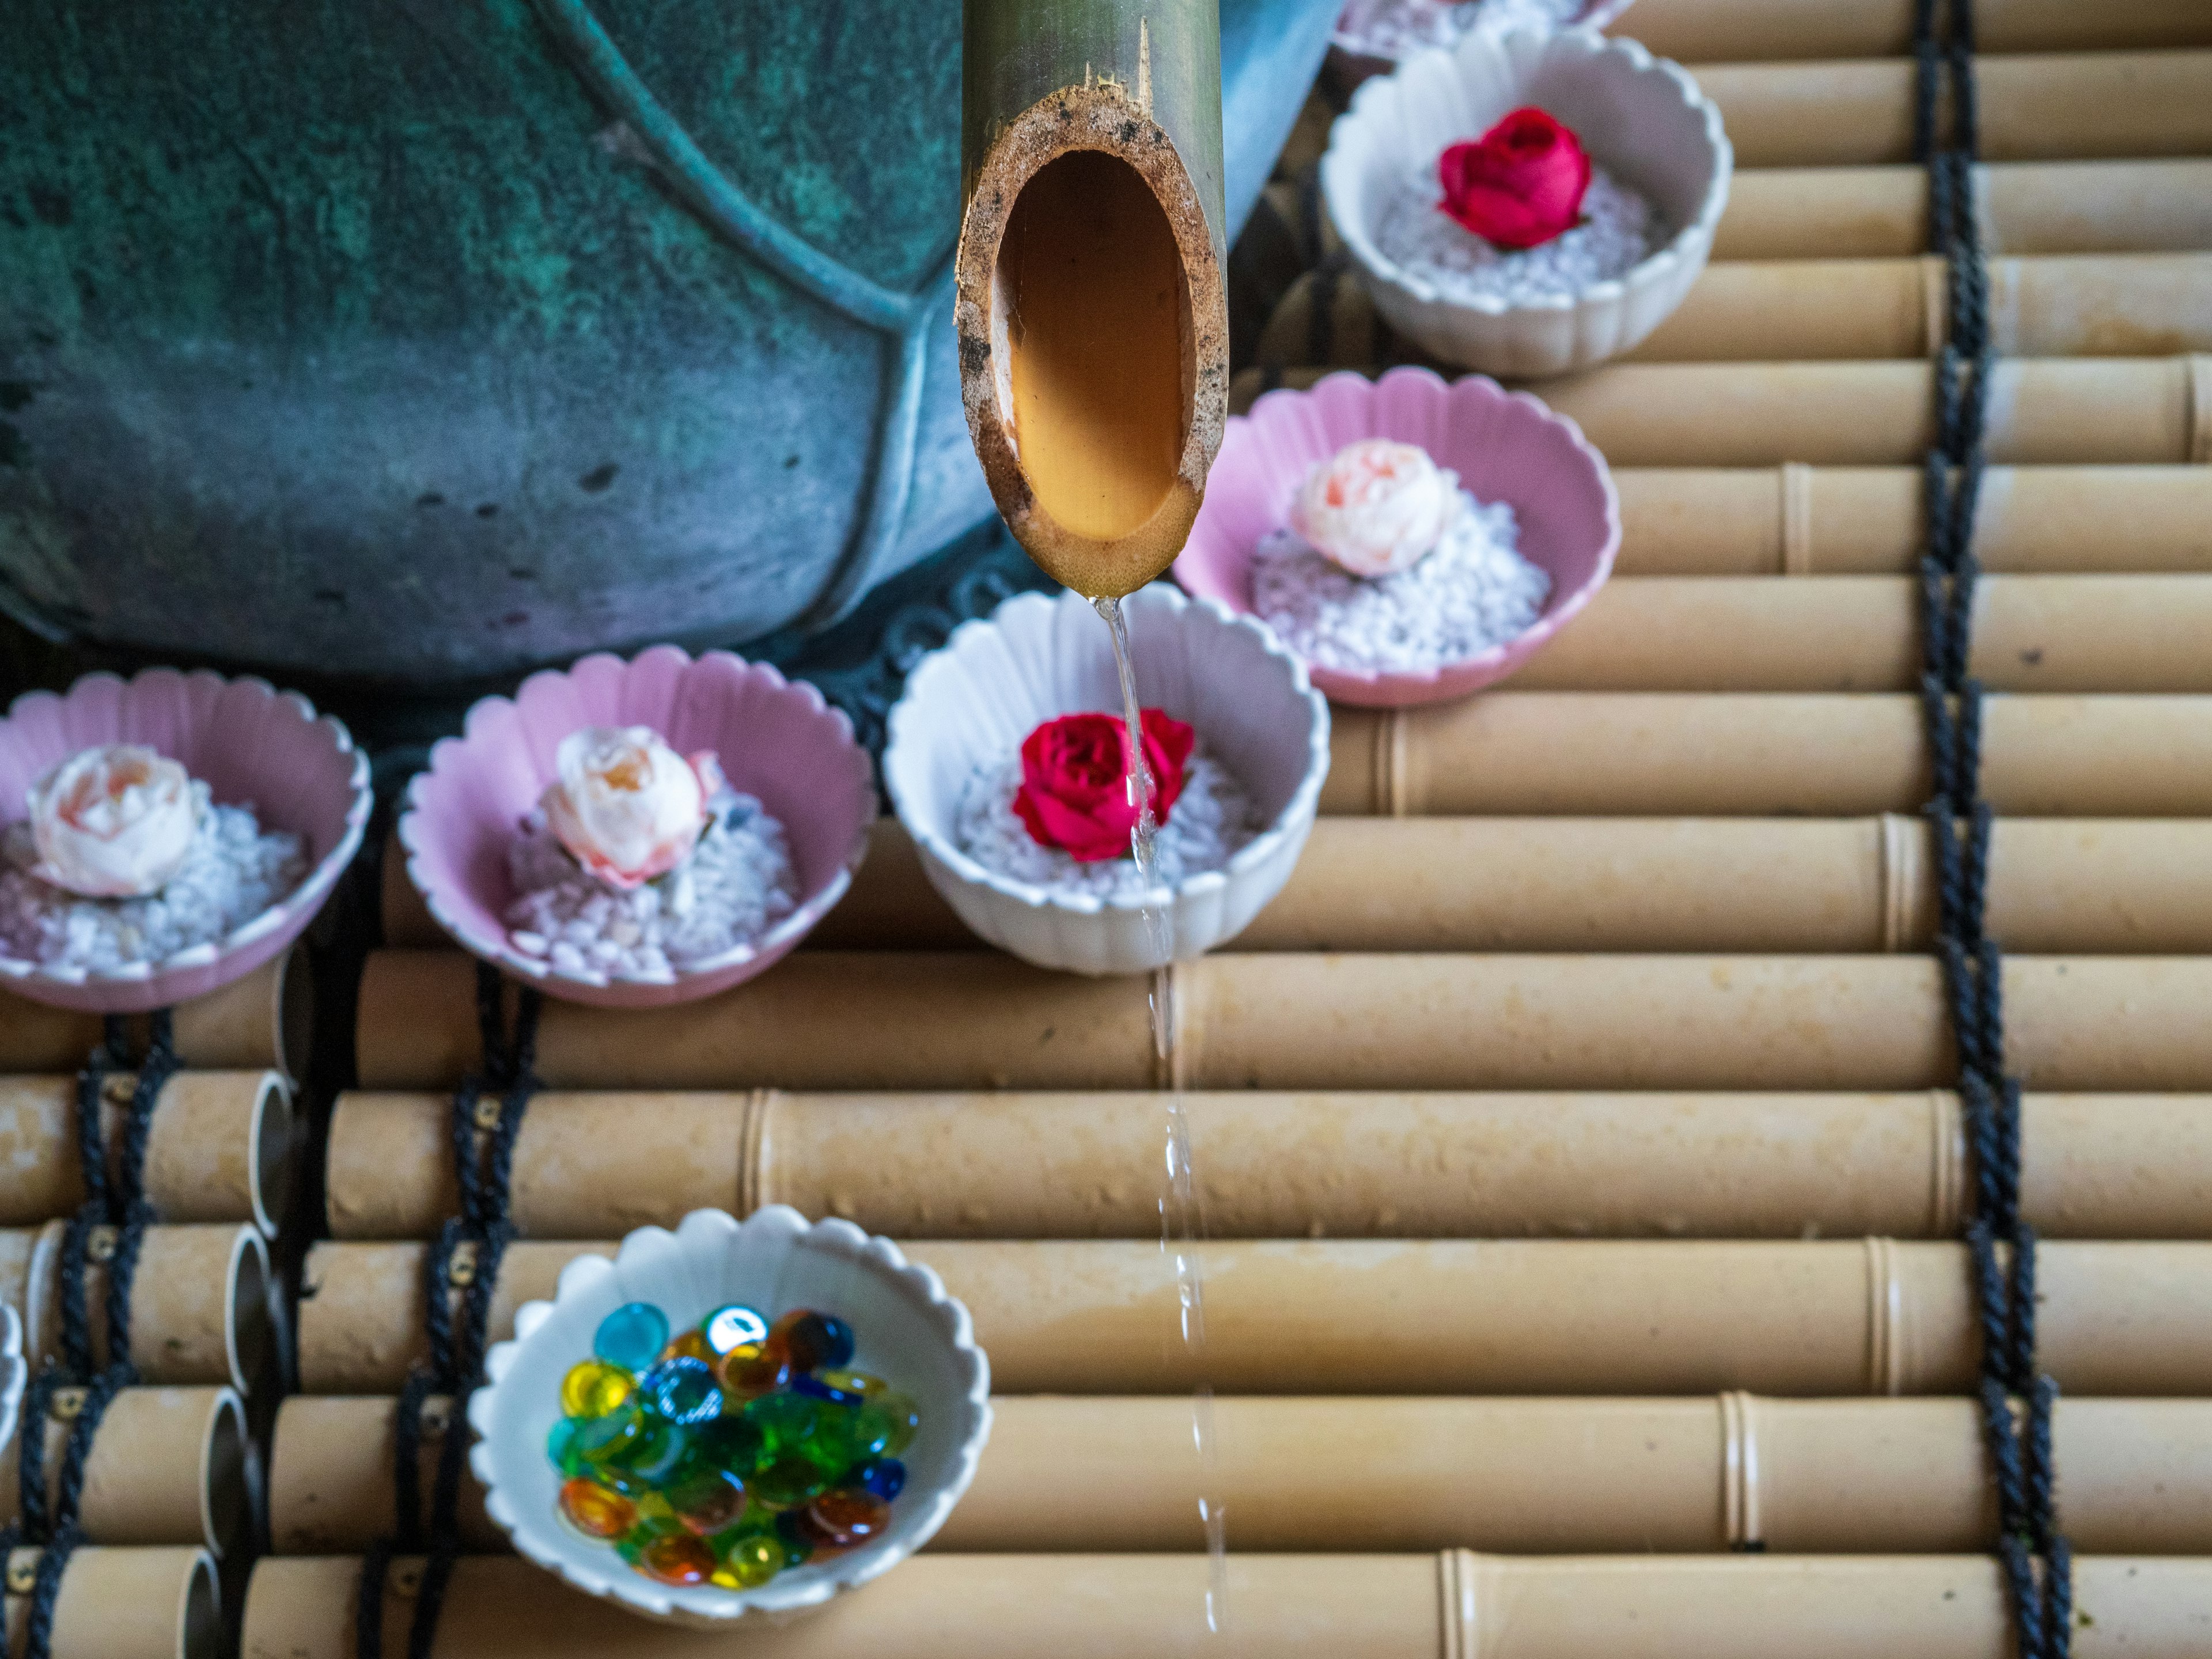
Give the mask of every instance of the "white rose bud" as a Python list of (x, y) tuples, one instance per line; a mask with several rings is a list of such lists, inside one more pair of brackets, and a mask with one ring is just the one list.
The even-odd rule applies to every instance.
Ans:
[(1370, 579), (1410, 569), (1437, 545), (1460, 511), (1457, 474), (1437, 466), (1419, 446), (1380, 439), (1354, 441), (1310, 474), (1291, 510), (1292, 526), (1316, 550), (1352, 574)]
[(83, 750), (44, 775), (27, 793), (29, 822), (39, 860), (33, 872), (50, 884), (86, 897), (123, 898), (154, 894), (174, 875), (187, 854), (208, 799), (207, 786), (193, 782), (182, 765), (141, 745), (112, 744)]
[(706, 751), (686, 761), (648, 727), (585, 727), (565, 737), (556, 753), (558, 781), (548, 787), (540, 801), (549, 823), (562, 843), (587, 872), (616, 889), (634, 889), (669, 872), (688, 858), (710, 817), (707, 800), (721, 782), (714, 754)]

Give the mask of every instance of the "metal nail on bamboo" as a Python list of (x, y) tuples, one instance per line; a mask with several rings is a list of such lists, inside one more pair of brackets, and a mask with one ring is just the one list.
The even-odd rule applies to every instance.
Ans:
[[(1273, 1094), (1242, 1091), (1183, 1097), (1212, 1237), (1950, 1237), (1957, 1233), (1970, 1176), (1959, 1100), (1942, 1091), (1890, 1095)], [(899, 1238), (1152, 1237), (1158, 1231), (1158, 1101), (1143, 1093), (787, 1095), (550, 1093), (535, 1097), (514, 1150), (514, 1220), (523, 1237), (596, 1240), (650, 1224), (672, 1227), (690, 1210), (782, 1203)], [(2212, 1175), (2212, 1096), (2029, 1095), (2023, 1101), (2022, 1211), (2050, 1238), (2212, 1238), (2203, 1193)], [(443, 1096), (348, 1094), (336, 1103), (329, 1134), (329, 1228), (341, 1240), (428, 1238), (459, 1204)]]
[[(809, 1617), (745, 1636), (741, 1650), (755, 1659), (827, 1659), (863, 1652), (885, 1659), (2000, 1659), (2014, 1650), (1997, 1565), (1986, 1556), (1492, 1558), (1455, 1551), (1444, 1555), (1229, 1556), (1229, 1619), (1213, 1633), (1203, 1617), (1207, 1565), (1205, 1556), (925, 1556)], [(447, 1592), (437, 1650), (441, 1659), (502, 1659), (522, 1651), (543, 1659), (690, 1659), (738, 1650), (734, 1640), (642, 1621), (615, 1605), (567, 1589), (520, 1558), (467, 1558), (458, 1564)], [(2202, 1652), (2203, 1608), (2212, 1602), (2212, 1560), (2087, 1556), (2076, 1563), (2077, 1604), (2094, 1616), (2074, 1642), (2081, 1659), (2142, 1655), (2173, 1659)], [(354, 1557), (269, 1559), (258, 1571), (244, 1612), (247, 1659), (354, 1659)], [(386, 1604), (382, 1659), (404, 1659), (412, 1602), (395, 1589)]]
[[(145, 1194), (161, 1220), (172, 1223), (252, 1222), (271, 1236), (284, 1206), (293, 1120), (290, 1091), (278, 1072), (190, 1072), (171, 1076), (156, 1099), (150, 1118), (143, 1172)], [(0, 1077), (0, 1225), (25, 1225), (72, 1215), (85, 1199), (77, 1140), (77, 1080), (71, 1076)], [(102, 1133), (112, 1172), (118, 1170), (135, 1077), (128, 1073), (109, 1074), (103, 1094)]]
[[(247, 1428), (240, 1396), (229, 1387), (125, 1389), (112, 1398), (99, 1420), (86, 1464), (78, 1517), (87, 1539), (94, 1544), (124, 1546), (204, 1546), (221, 1558), (248, 1546), (253, 1521), (248, 1474)], [(62, 1390), (43, 1427), (47, 1492), (55, 1492), (74, 1419), (70, 1391)], [(12, 1436), (0, 1445), (0, 1522), (20, 1516), (19, 1442)]]
[[(1947, 1242), (1217, 1241), (1203, 1249), (1209, 1346), (1195, 1361), (1178, 1338), (1182, 1304), (1152, 1241), (936, 1241), (911, 1249), (969, 1309), (997, 1386), (1007, 1393), (1169, 1394), (1208, 1382), (1224, 1394), (1708, 1394), (1732, 1387), (1795, 1396), (1962, 1393), (1974, 1385), (1978, 1353), (1965, 1247)], [(2212, 1245), (2053, 1242), (2039, 1251), (2039, 1351), (2069, 1395), (2198, 1396), (2212, 1387)], [(300, 1385), (310, 1393), (395, 1393), (422, 1352), (422, 1243), (329, 1243), (314, 1246), (304, 1267), (298, 1334)], [(508, 1246), (500, 1265), (489, 1324), (494, 1340), (507, 1337), (519, 1304), (551, 1297), (561, 1268), (582, 1254), (613, 1255), (613, 1244), (521, 1242)]]
[(956, 266), (956, 309), (963, 399), (972, 438), (995, 501), (1016, 538), (1048, 574), (1088, 596), (1121, 596), (1160, 574), (1182, 548), (1224, 428), (1228, 355), (1218, 24), (1213, 0), (966, 0), (963, 52), (963, 221)]
[[(1938, 965), (1918, 957), (1222, 954), (1176, 965), (1176, 1021), (1166, 1063), (1155, 1059), (1145, 981), (1054, 975), (994, 953), (796, 953), (775, 972), (714, 997), (672, 1008), (617, 1012), (549, 1003), (538, 1033), (538, 1073), (550, 1088), (1033, 1089), (1236, 1089), (1894, 1090), (1936, 1087), (1954, 1073)], [(2073, 1093), (2212, 1090), (2212, 1032), (2197, 1016), (2212, 997), (2212, 957), (2008, 957), (2005, 965), (2009, 1060), (2030, 1088)], [(374, 1090), (448, 1087), (476, 1063), (470, 959), (455, 952), (383, 952), (371, 956), (362, 980), (357, 1046), (360, 1081)]]

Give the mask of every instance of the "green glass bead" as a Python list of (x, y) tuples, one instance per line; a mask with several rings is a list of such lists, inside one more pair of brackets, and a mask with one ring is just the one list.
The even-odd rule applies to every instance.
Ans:
[(900, 1456), (910, 1446), (920, 1427), (919, 1410), (911, 1396), (895, 1390), (867, 1403), (861, 1410), (882, 1413), (890, 1425), (890, 1437), (884, 1445), (872, 1452), (872, 1455)]
[(752, 1424), (763, 1437), (763, 1456), (771, 1456), (786, 1450), (799, 1449), (819, 1436), (823, 1428), (824, 1403), (789, 1391), (764, 1395), (747, 1402), (742, 1412), (743, 1419)]
[(556, 1419), (548, 1435), (547, 1448), (549, 1460), (564, 1476), (571, 1478), (591, 1474), (591, 1467), (577, 1443), (585, 1424), (583, 1419), (564, 1417)]
[(753, 1588), (768, 1582), (787, 1565), (786, 1552), (782, 1540), (771, 1533), (753, 1533), (738, 1539), (728, 1551), (720, 1554), (711, 1581), (720, 1587), (740, 1589)]
[(762, 1456), (764, 1443), (759, 1426), (742, 1416), (727, 1414), (688, 1430), (684, 1458), (672, 1477), (680, 1481), (707, 1473), (726, 1471), (747, 1478)]
[(821, 1464), (796, 1449), (786, 1449), (772, 1454), (756, 1468), (747, 1487), (752, 1497), (766, 1507), (780, 1510), (803, 1504), (828, 1489), (831, 1477)]
[(605, 1416), (580, 1420), (569, 1443), (574, 1455), (589, 1465), (598, 1467), (625, 1462), (631, 1449), (651, 1433), (653, 1425), (643, 1413), (633, 1406)]

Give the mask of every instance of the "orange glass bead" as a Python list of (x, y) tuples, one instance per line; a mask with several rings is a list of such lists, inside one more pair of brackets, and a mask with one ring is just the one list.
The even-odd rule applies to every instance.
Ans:
[(831, 1549), (853, 1549), (882, 1536), (890, 1520), (890, 1505), (861, 1487), (840, 1487), (815, 1498), (805, 1512), (810, 1530)]
[(598, 1539), (617, 1539), (629, 1530), (638, 1519), (636, 1507), (629, 1499), (587, 1478), (579, 1477), (564, 1481), (559, 1494), (560, 1513), (579, 1531)]
[(681, 1357), (695, 1358), (712, 1367), (718, 1357), (711, 1348), (701, 1331), (695, 1328), (680, 1333), (666, 1345), (659, 1357), (662, 1361)]
[(689, 1586), (705, 1583), (717, 1565), (714, 1551), (706, 1541), (688, 1533), (677, 1533), (654, 1539), (643, 1551), (635, 1563), (641, 1571), (659, 1582), (675, 1586)]
[(742, 1344), (717, 1361), (717, 1377), (725, 1393), (742, 1401), (788, 1387), (793, 1373), (788, 1363), (764, 1344)]

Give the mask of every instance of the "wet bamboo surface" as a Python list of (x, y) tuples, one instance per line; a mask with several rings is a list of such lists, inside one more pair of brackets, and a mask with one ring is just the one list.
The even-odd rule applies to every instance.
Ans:
[[(1784, 1395), (1958, 1394), (1973, 1386), (1978, 1348), (1963, 1244), (1890, 1241), (1217, 1241), (1201, 1248), (1209, 1343), (1201, 1365), (1181, 1343), (1177, 1288), (1155, 1237), (1146, 1241), (917, 1241), (908, 1255), (933, 1267), (970, 1310), (997, 1389), (1006, 1393), (1150, 1394), (1186, 1391), (1208, 1381), (1221, 1394), (1706, 1394), (1733, 1387)], [(2038, 1252), (2040, 1360), (2069, 1395), (2189, 1396), (2212, 1392), (2212, 1244), (2052, 1242)], [(301, 1387), (310, 1393), (395, 1393), (422, 1349), (424, 1244), (327, 1243), (313, 1247), (304, 1267), (297, 1338)], [(613, 1254), (613, 1244), (519, 1241), (502, 1255), (489, 1318), (495, 1340), (507, 1337), (521, 1302), (550, 1297), (561, 1267), (582, 1253)]]
[[(2012, 1643), (1997, 1566), (1990, 1557), (1568, 1557), (1536, 1560), (1455, 1553), (1437, 1555), (1231, 1555), (1226, 1573), (1230, 1619), (1214, 1633), (1196, 1613), (1207, 1584), (1204, 1559), (1176, 1555), (939, 1556), (921, 1558), (814, 1616), (761, 1632), (703, 1633), (649, 1623), (559, 1585), (520, 1559), (464, 1559), (452, 1577), (434, 1659), (500, 1659), (523, 1651), (547, 1659), (828, 1658), (860, 1653), (904, 1659), (2003, 1659)], [(2193, 1659), (2202, 1650), (2203, 1607), (2212, 1602), (2212, 1561), (2084, 1556), (2075, 1564), (2075, 1606), (2087, 1615), (2072, 1645), (2077, 1659)], [(358, 1559), (343, 1556), (266, 1560), (258, 1568), (246, 1612), (246, 1659), (351, 1659)], [(386, 1602), (384, 1659), (403, 1659), (412, 1605), (404, 1562)]]
[[(1223, 1398), (1214, 1403), (1218, 1493), (1243, 1551), (1398, 1553), (1463, 1547), (1521, 1553), (1705, 1553), (1755, 1543), (1779, 1553), (1966, 1553), (1991, 1534), (1997, 1517), (1984, 1468), (1978, 1406), (1964, 1400), (1787, 1401), (1733, 1393), (1716, 1399)], [(975, 1481), (930, 1547), (952, 1553), (1202, 1551), (1205, 1535), (1190, 1497), (1194, 1462), (1185, 1397), (1000, 1397)], [(2212, 1555), (2212, 1402), (2068, 1400), (2054, 1413), (2054, 1451), (2066, 1474), (2060, 1521), (2078, 1550), (2148, 1555)], [(285, 1402), (278, 1417), (270, 1515), (274, 1548), (286, 1555), (364, 1550), (391, 1527), (396, 1401), (383, 1396), (298, 1396)], [(468, 1548), (496, 1554), (510, 1547), (470, 1479), (460, 1510)], [(438, 1449), (435, 1433), (424, 1446), (422, 1492), (429, 1492)]]
[[(1753, 1237), (1956, 1236), (1972, 1180), (1958, 1097), (1934, 1091), (1891, 1095), (1222, 1093), (1185, 1095), (1189, 1145), (1215, 1238), (1563, 1237)], [(897, 1238), (1150, 1238), (1158, 1228), (1156, 1178), (1164, 1109), (1152, 1093), (792, 1095), (548, 1093), (534, 1098), (514, 1148), (513, 1218), (523, 1237), (610, 1239), (644, 1224), (673, 1227), (689, 1211), (781, 1203)], [(2022, 1212), (2045, 1237), (2212, 1239), (2203, 1192), (2212, 1179), (2212, 1096), (2027, 1095), (2023, 1100)], [(328, 1227), (341, 1240), (428, 1238), (458, 1206), (445, 1096), (426, 1093), (342, 1096), (331, 1121)]]

